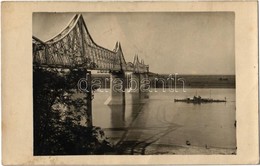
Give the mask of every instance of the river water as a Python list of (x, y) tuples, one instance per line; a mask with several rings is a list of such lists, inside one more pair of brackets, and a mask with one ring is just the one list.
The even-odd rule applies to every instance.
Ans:
[[(126, 104), (109, 106), (104, 104), (110, 94), (105, 92), (95, 92), (92, 108), (93, 106), (93, 125), (101, 127), (110, 141), (116, 146), (121, 148), (120, 154), (236, 154), (236, 128), (234, 124), (236, 119), (235, 102), (235, 89), (221, 89), (186, 89), (184, 93), (181, 88), (176, 92), (171, 92), (166, 88), (164, 93), (163, 89), (152, 90), (149, 94), (130, 93), (126, 93)], [(198, 104), (174, 102), (174, 99), (180, 99), (194, 96), (196, 93), (203, 98), (210, 98), (224, 100), (226, 97), (227, 103), (206, 103)]]

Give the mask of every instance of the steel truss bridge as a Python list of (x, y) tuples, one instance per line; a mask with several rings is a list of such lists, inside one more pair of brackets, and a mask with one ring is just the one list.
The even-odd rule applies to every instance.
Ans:
[(114, 50), (110, 50), (96, 44), (92, 38), (88, 30), (85, 22), (81, 14), (76, 14), (72, 19), (68, 25), (57, 35), (51, 39), (44, 42), (36, 37), (32, 36), (33, 50), (33, 65), (41, 67), (68, 68), (74, 69), (80, 68), (84, 68), (90, 70), (103, 70), (113, 72), (120, 72), (147, 73), (149, 72), (149, 66), (144, 64), (144, 60), (138, 61), (140, 60), (136, 54), (133, 62), (126, 62), (124, 56), (121, 46), (120, 42), (116, 42)]
[(85, 71), (88, 78), (87, 107), (87, 113), (88, 125), (92, 127), (92, 101), (91, 78), (91, 70), (109, 71), (111, 76), (110, 85), (112, 87), (118, 82), (118, 78), (122, 84), (123, 89), (123, 93), (112, 88), (111, 88), (111, 95), (105, 103), (109, 105), (125, 104), (125, 92), (124, 94), (125, 87), (124, 83), (126, 79), (125, 76), (125, 72), (133, 73), (131, 77), (137, 79), (136, 86), (137, 92), (140, 93), (140, 80), (144, 78), (148, 78), (149, 66), (145, 64), (143, 60), (139, 61), (138, 55), (134, 56), (134, 62), (126, 62), (124, 56), (120, 42), (116, 42), (114, 50), (110, 50), (96, 44), (92, 38), (88, 30), (85, 22), (81, 14), (76, 14), (65, 28), (53, 38), (45, 42), (33, 36), (32, 38), (33, 50), (33, 67), (48, 68), (68, 69)]

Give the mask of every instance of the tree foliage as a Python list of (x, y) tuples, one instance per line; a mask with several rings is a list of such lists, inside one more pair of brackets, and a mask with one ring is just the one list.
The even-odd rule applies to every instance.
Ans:
[(88, 127), (87, 106), (87, 95), (77, 90), (77, 81), (81, 78), (85, 77), (85, 71), (61, 70), (45, 68), (34, 68), (33, 73), (33, 107), (34, 129), (34, 155), (52, 155), (95, 154), (104, 154), (113, 150), (112, 146), (108, 142), (103, 131), (98, 127)]

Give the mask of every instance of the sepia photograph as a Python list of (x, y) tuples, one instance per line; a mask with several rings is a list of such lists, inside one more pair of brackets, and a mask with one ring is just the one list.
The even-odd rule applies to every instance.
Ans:
[(1, 10), (2, 98), (2, 165), (130, 165), (215, 164), (259, 164), (259, 128), (258, 105), (259, 101), (258, 62), (258, 2), (254, 0), (250, 1), (175, 1), (87, 2), (83, 1), (73, 2), (3, 2)]
[(236, 83), (235, 60), (235, 12), (87, 12), (79, 13), (63, 12), (59, 13), (49, 12), (36, 12), (32, 14), (33, 100), (33, 156), (69, 155), (237, 155), (236, 118)]

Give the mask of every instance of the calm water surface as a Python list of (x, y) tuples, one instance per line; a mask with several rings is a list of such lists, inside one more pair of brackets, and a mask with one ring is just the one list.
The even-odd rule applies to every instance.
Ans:
[[(115, 145), (121, 145), (127, 148), (132, 146), (132, 154), (134, 153), (133, 148), (137, 148), (142, 147), (142, 154), (146, 153), (143, 151), (149, 149), (152, 151), (158, 152), (163, 147), (168, 147), (163, 150), (165, 154), (172, 149), (170, 148), (183, 147), (187, 149), (194, 149), (190, 147), (200, 147), (204, 149), (220, 148), (229, 149), (236, 149), (236, 129), (234, 125), (235, 119), (235, 89), (186, 89), (185, 93), (180, 89), (176, 92), (170, 92), (166, 89), (164, 93), (161, 89), (157, 89), (157, 92), (153, 92), (146, 94), (130, 93), (126, 93), (126, 104), (109, 106), (104, 104), (110, 94), (110, 93), (99, 92), (95, 93), (95, 97), (93, 101), (93, 124), (104, 129), (105, 132), (110, 141)], [(196, 93), (204, 98), (223, 99), (226, 97), (227, 103), (208, 103), (198, 104), (174, 102), (175, 98), (181, 99), (182, 98), (193, 97)], [(186, 153), (190, 153), (186, 149)]]

